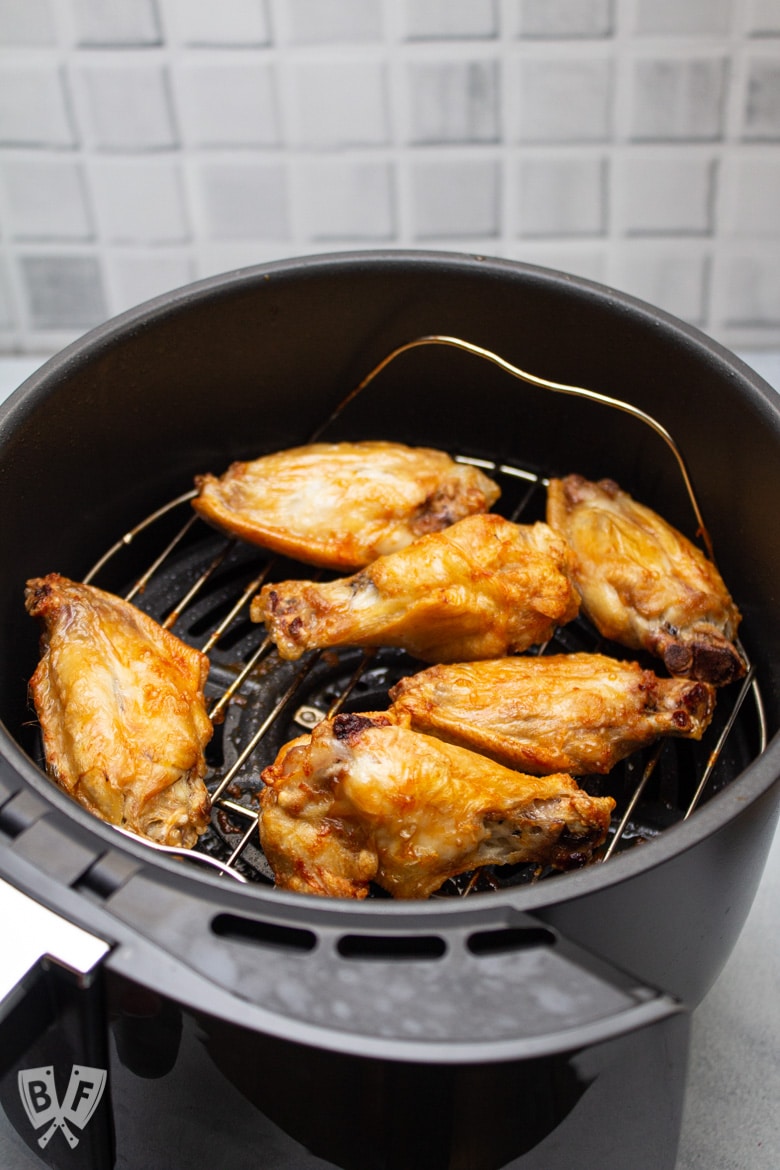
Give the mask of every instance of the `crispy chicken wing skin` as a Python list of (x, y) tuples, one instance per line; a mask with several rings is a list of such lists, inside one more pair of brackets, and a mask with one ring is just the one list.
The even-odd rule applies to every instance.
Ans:
[(383, 714), (337, 716), (284, 747), (274, 763), (263, 772), (260, 830), (261, 842), (280, 888), (335, 897), (364, 898), (371, 880), (399, 899), (425, 898), (439, 888), (447, 878), (484, 865), (530, 862), (567, 868), (585, 863), (606, 837), (614, 801), (610, 798), (590, 798), (568, 774), (535, 779), (505, 768), (477, 754), (414, 731)]
[(27, 582), (25, 601), (29, 614), (43, 621), (42, 656), (29, 684), (42, 730), (47, 769), (58, 785), (90, 811), (106, 821), (164, 845), (191, 847), (208, 825), (211, 804), (203, 780), (206, 769), (203, 751), (214, 730), (205, 709), (203, 690), (208, 672), (208, 658), (184, 643), (134, 606), (102, 590), (53, 574)]
[(348, 443), (317, 443), (271, 454), (250, 462), (235, 462), (221, 478), (206, 474), (195, 480), (200, 492), (192, 504), (204, 519), (232, 535), (308, 563), (340, 571), (358, 570), (379, 556), (399, 550), (423, 534), (440, 530), (467, 515), (487, 511), (499, 497), (499, 487), (476, 467), (457, 463), (441, 451), (379, 441)]
[(573, 578), (581, 595), (583, 610), (603, 635), (633, 649), (645, 649), (663, 660), (670, 674), (723, 685), (745, 675), (745, 664), (734, 642), (741, 616), (715, 566), (696, 546), (649, 508), (639, 503), (610, 480), (591, 482), (576, 474), (549, 482), (547, 520), (568, 542), (573, 554)]
[(575, 653), (561, 655), (517, 657), (448, 665), (436, 665), (400, 681), (391, 690), (391, 714), (408, 719), (414, 729), (479, 752), (507, 766), (538, 774), (568, 772), (578, 775), (609, 772), (617, 762), (663, 735), (700, 739), (712, 717), (716, 690), (709, 684), (688, 680), (662, 679), (634, 662), (625, 662), (597, 654)]
[(566, 574), (568, 552), (564, 542), (544, 523), (521, 527), (493, 514), (465, 518), (442, 532), (422, 537), (400, 552), (379, 558), (355, 576), (321, 584), (307, 581), (290, 581), (265, 586), (251, 604), (252, 619), (264, 622), (282, 657), (293, 660), (309, 649), (350, 645), (402, 647), (424, 661), (453, 661), (497, 656), (520, 651), (549, 637), (556, 626), (577, 616), (578, 597)]

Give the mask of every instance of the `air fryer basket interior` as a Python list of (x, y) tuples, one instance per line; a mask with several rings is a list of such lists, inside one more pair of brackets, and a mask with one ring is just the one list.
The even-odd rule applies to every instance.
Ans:
[[(780, 413), (772, 391), (734, 357), (680, 322), (623, 295), (556, 273), (504, 262), (435, 254), (373, 253), (303, 259), (215, 278), (151, 302), (93, 332), (47, 365), (7, 405), (0, 429), (4, 565), (0, 581), (0, 609), (8, 639), (0, 686), (0, 713), (13, 741), (34, 757), (35, 734), (25, 686), (37, 659), (37, 631), (22, 610), (22, 590), (26, 578), (55, 571), (79, 578), (114, 541), (160, 505), (190, 488), (195, 473), (222, 470), (232, 461), (306, 441), (365, 374), (396, 347), (429, 332), (463, 337), (538, 375), (628, 401), (663, 423), (683, 451), (722, 573), (743, 612), (743, 641), (760, 680), (770, 738), (778, 728), (780, 629), (775, 600), (780, 544), (772, 514), (780, 476)], [(693, 536), (696, 522), (675, 460), (658, 436), (624, 413), (519, 383), (497, 368), (459, 351), (427, 346), (401, 355), (323, 433), (323, 438), (382, 438), (427, 445), (530, 469), (544, 475), (579, 472), (590, 478), (611, 477)], [(131, 551), (116, 569), (111, 562), (97, 584), (118, 590), (147, 565)], [(763, 754), (759, 789), (774, 769), (777, 742)], [(60, 806), (63, 800), (41, 776), (35, 788)], [(574, 877), (585, 890), (590, 875)]]

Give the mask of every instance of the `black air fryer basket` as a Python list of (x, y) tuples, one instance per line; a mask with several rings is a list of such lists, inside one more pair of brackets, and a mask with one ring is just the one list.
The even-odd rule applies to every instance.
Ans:
[[(557, 1167), (668, 1170), (674, 1167), (691, 1013), (723, 967), (750, 908), (778, 817), (780, 624), (776, 602), (780, 544), (772, 505), (780, 494), (780, 409), (775, 393), (728, 351), (668, 315), (607, 288), (530, 266), (469, 256), (391, 252), (314, 257), (230, 273), (161, 297), (93, 331), (31, 377), (0, 411), (0, 471), (4, 492), (0, 594), (5, 644), (0, 685), (0, 895), (16, 941), (4, 975), (0, 1101), (13, 1127), (45, 1166), (177, 1169), (200, 1157), (215, 1165), (372, 1170), (553, 1170)], [(387, 702), (387, 688), (413, 665), (400, 654), (344, 652), (282, 667), (246, 615), (248, 598), (269, 568), (259, 550), (229, 544), (189, 514), (193, 476), (314, 437), (379, 438), (441, 448), (487, 468), (502, 484), (500, 510), (524, 521), (543, 515), (545, 478), (572, 472), (614, 479), (693, 538), (705, 523), (718, 565), (744, 616), (740, 636), (753, 673), (719, 693), (717, 719), (702, 744), (676, 743), (632, 759), (600, 783), (618, 800), (608, 852), (583, 870), (559, 875), (516, 866), (452, 882), (427, 902), (397, 903), (377, 892), (361, 904), (276, 891), (256, 835), (256, 778), (281, 745), (330, 710), (369, 710)], [(193, 857), (155, 849), (94, 819), (46, 778), (26, 684), (37, 662), (38, 629), (23, 611), (24, 581), (55, 571), (125, 595), (211, 656), (210, 698), (221, 718), (209, 754), (214, 823)], [(582, 620), (561, 631), (553, 649), (593, 649), (596, 635)], [(557, 391), (516, 377), (505, 362), (559, 386)], [(591, 390), (601, 399), (560, 392), (560, 386)]]

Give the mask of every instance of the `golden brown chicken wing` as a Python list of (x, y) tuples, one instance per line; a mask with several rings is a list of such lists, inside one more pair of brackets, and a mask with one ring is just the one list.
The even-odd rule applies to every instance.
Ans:
[(206, 768), (203, 751), (214, 730), (205, 709), (203, 689), (209, 669), (207, 657), (184, 643), (134, 606), (104, 591), (52, 574), (28, 581), (25, 600), (28, 613), (43, 620), (42, 656), (29, 684), (42, 730), (47, 769), (54, 780), (83, 806), (106, 821), (162, 844), (191, 847), (208, 825), (211, 804), (203, 780)]
[(489, 510), (500, 494), (498, 486), (474, 466), (457, 463), (441, 451), (378, 441), (348, 443), (319, 443), (278, 452), (250, 462), (235, 462), (220, 479), (208, 474), (195, 480), (200, 492), (192, 504), (203, 518), (232, 535), (310, 564), (342, 571), (359, 569), (379, 556), (399, 550), (419, 536), (442, 529), (465, 516)]
[(653, 511), (634, 500), (609, 479), (594, 484), (575, 474), (549, 482), (547, 517), (549, 524), (566, 539), (573, 553), (573, 578), (582, 599), (583, 610), (603, 635), (631, 648), (646, 650), (662, 659), (671, 674), (724, 685), (745, 674), (745, 664), (734, 642), (741, 616), (715, 566), (699, 549)]
[(412, 728), (479, 752), (507, 766), (538, 774), (566, 771), (577, 775), (609, 772), (618, 761), (662, 736), (681, 736), (699, 740), (712, 718), (716, 690), (709, 684), (687, 680), (660, 679), (634, 662), (625, 662), (597, 654), (575, 653), (558, 655), (505, 658), (469, 663), (433, 666), (399, 682), (391, 690), (391, 714), (408, 718)]
[(605, 839), (614, 802), (611, 798), (590, 798), (567, 774), (535, 779), (510, 770), (472, 752), (442, 742), (394, 722), (388, 714), (338, 715), (283, 748), (274, 764), (262, 773), (260, 839), (278, 886), (295, 891), (339, 897), (364, 898), (371, 880), (399, 899), (425, 898), (439, 888), (447, 878), (481, 866), (531, 862), (563, 869), (584, 864)]
[(321, 584), (307, 581), (290, 581), (264, 586), (251, 605), (252, 619), (264, 622), (282, 657), (293, 660), (309, 649), (350, 645), (401, 647), (425, 661), (452, 661), (491, 657), (519, 651), (548, 638), (558, 624), (571, 620), (578, 611), (578, 597), (566, 574), (568, 552), (563, 541), (544, 523), (521, 527), (493, 514), (465, 518), (442, 532), (422, 537), (401, 551), (378, 559), (355, 576)]

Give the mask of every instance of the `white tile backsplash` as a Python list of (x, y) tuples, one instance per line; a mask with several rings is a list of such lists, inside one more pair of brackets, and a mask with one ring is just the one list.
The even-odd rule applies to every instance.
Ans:
[(295, 146), (316, 150), (331, 150), (347, 147), (375, 146), (388, 143), (390, 134), (386, 66), (383, 60), (364, 56), (360, 59), (312, 60), (292, 63), (289, 70), (289, 130), (291, 143)]
[(726, 263), (726, 321), (732, 325), (758, 328), (773, 333), (780, 327), (780, 247), (733, 254)]
[(222, 57), (219, 62), (213, 62), (199, 53), (182, 64), (173, 77), (182, 142), (185, 147), (205, 148), (220, 147), (263, 148), (276, 145), (281, 141), (274, 65), (259, 61), (237, 61)]
[(50, 0), (4, 0), (0, 6), (0, 46), (14, 45), (25, 46), (55, 44), (57, 38), (56, 29)]
[(350, 243), (360, 242), (379, 244), (391, 240), (395, 231), (394, 208), (394, 180), (391, 165), (385, 161), (337, 160), (312, 160), (300, 164), (297, 175), (297, 201), (301, 210), (304, 235), (311, 241), (342, 241)]
[(531, 59), (522, 56), (512, 62), (512, 82), (516, 100), (507, 130), (513, 140), (526, 143), (602, 143), (609, 139), (611, 127), (613, 62), (607, 57), (576, 56), (547, 58), (535, 56)]
[(94, 238), (94, 229), (82, 163), (72, 158), (45, 154), (41, 157), (19, 157), (7, 160), (0, 174), (6, 231), (14, 241), (85, 241)]
[(172, 36), (177, 43), (193, 47), (233, 47), (244, 48), (268, 45), (272, 39), (267, 0), (222, 0), (218, 3), (213, 0), (168, 0), (167, 9), (169, 26)]
[(640, 236), (707, 235), (713, 230), (714, 188), (717, 172), (711, 155), (664, 149), (631, 153), (616, 163), (621, 173), (617, 186), (619, 203), (615, 210), (616, 223), (628, 235)]
[(493, 158), (450, 159), (415, 161), (412, 166), (413, 234), (417, 241), (483, 237), (491, 240), (498, 236), (500, 228), (500, 164)]
[(602, 38), (608, 36), (614, 28), (614, 0), (517, 0), (518, 34), (523, 37), (564, 39), (577, 38)]
[(517, 234), (521, 236), (544, 236), (552, 238), (571, 236), (598, 236), (604, 233), (606, 226), (607, 163), (599, 154), (580, 157), (558, 154), (525, 159), (519, 162), (518, 189)]
[(105, 316), (107, 307), (100, 264), (94, 255), (20, 254), (19, 264), (23, 276), (31, 325), (34, 330), (72, 329), (84, 330)]
[(744, 137), (748, 139), (780, 142), (780, 46), (772, 57), (764, 55), (752, 57), (748, 64), (747, 87), (744, 110)]
[(381, 40), (383, 31), (383, 7), (379, 0), (286, 0), (277, 6), (278, 17), (286, 19), (286, 29), (289, 40), (294, 43), (305, 44), (362, 43)]
[(10, 337), (14, 336), (13, 332), (18, 323), (15, 318), (13, 301), (10, 294), (7, 267), (4, 263), (0, 268), (0, 330)]
[(713, 35), (725, 35), (730, 31), (732, 16), (732, 0), (637, 0), (636, 30), (641, 34), (654, 34), (668, 36)]
[(495, 37), (499, 32), (498, 14), (496, 0), (403, 0), (403, 24), (404, 34), (409, 40), (422, 39), (439, 40)]
[(32, 59), (28, 65), (14, 53), (15, 60), (5, 60), (0, 71), (0, 146), (19, 146), (58, 149), (75, 147), (76, 141), (63, 74), (58, 62), (39, 62)]
[(102, 64), (85, 64), (76, 76), (83, 85), (86, 108), (86, 131), (98, 150), (129, 152), (133, 153), (170, 148), (178, 145), (178, 135), (175, 127), (166, 67), (156, 63), (147, 64), (142, 60), (124, 58), (119, 64), (106, 58)]
[(757, 36), (765, 36), (780, 35), (780, 0), (752, 0), (748, 5), (748, 31)]
[(632, 104), (631, 137), (637, 141), (666, 141), (670, 140), (707, 141), (717, 140), (722, 135), (728, 62), (725, 57), (676, 57), (638, 58), (632, 64)]
[(111, 244), (164, 244), (185, 242), (191, 236), (178, 161), (148, 156), (141, 160), (129, 160), (125, 157), (96, 160), (91, 169), (91, 182), (96, 215), (103, 238)]
[(472, 59), (412, 61), (408, 64), (406, 77), (409, 124), (408, 141), (417, 145), (448, 143), (496, 143), (500, 135), (499, 110), (499, 65), (494, 59)]
[(767, 239), (776, 239), (780, 214), (780, 157), (761, 154), (743, 154), (724, 163), (723, 220), (724, 231), (742, 239), (760, 237)]
[(780, 345), (780, 0), (219, 0), (0, 0), (0, 348), (34, 352), (61, 343), (132, 303), (194, 278), (245, 265), (313, 252), (370, 247), (439, 247), (529, 260), (627, 289), (705, 328), (731, 347)]
[(198, 167), (196, 176), (199, 192), (204, 232), (207, 238), (213, 240), (245, 239), (274, 241), (289, 237), (289, 194), (286, 170), (280, 163), (259, 161), (249, 158), (203, 162)]
[(77, 44), (84, 46), (132, 46), (157, 45), (162, 41), (156, 0), (70, 0), (70, 10)]

